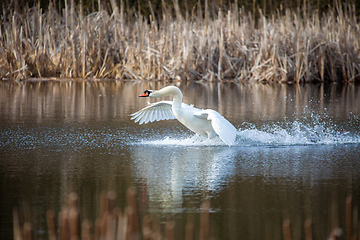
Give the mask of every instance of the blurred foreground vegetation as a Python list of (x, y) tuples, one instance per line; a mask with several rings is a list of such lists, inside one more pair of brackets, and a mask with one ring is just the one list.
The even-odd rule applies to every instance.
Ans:
[[(95, 222), (81, 217), (90, 209), (84, 209), (79, 203), (79, 195), (73, 192), (69, 194), (68, 203), (65, 203), (58, 214), (50, 208), (46, 213), (47, 234), (42, 231), (36, 230), (36, 225), (29, 221), (23, 221), (24, 217), (20, 218), (19, 212), (15, 207), (13, 214), (13, 240), (20, 240), (46, 239), (53, 240), (59, 239), (64, 240), (70, 239), (103, 240), (125, 240), (130, 239), (135, 240), (144, 239), (148, 240), (165, 239), (171, 240), (180, 239), (190, 240), (197, 239), (204, 240), (215, 239), (212, 235), (211, 228), (215, 223), (211, 221), (210, 200), (205, 200), (200, 207), (200, 211), (197, 215), (198, 223), (191, 221), (186, 221), (185, 228), (179, 231), (176, 227), (176, 221), (169, 219), (164, 223), (160, 223), (159, 218), (156, 214), (147, 213), (142, 218), (139, 209), (141, 208), (136, 198), (136, 189), (130, 188), (127, 192), (127, 207), (123, 210), (116, 206), (116, 192), (102, 193), (100, 197), (100, 213), (96, 218)], [(346, 199), (346, 211), (340, 214), (345, 216), (346, 221), (345, 223), (346, 229), (342, 229), (338, 227), (332, 227), (327, 239), (332, 240), (344, 239), (346, 233), (346, 239), (358, 239), (358, 234), (357, 229), (359, 224), (356, 219), (358, 210), (357, 205), (353, 203), (353, 199), (350, 194)], [(276, 226), (272, 231), (276, 232), (279, 239), (290, 240), (302, 233), (303, 239), (310, 240), (315, 238), (313, 221), (309, 217), (302, 225), (296, 218), (293, 223), (291, 219), (285, 218), (280, 226)], [(334, 221), (338, 222), (339, 218), (325, 223), (329, 225)], [(37, 236), (42, 232), (47, 238)]]
[(276, 0), (230, 1), (145, 1), (110, 0), (106, 1), (85, 0), (39, 1), (13, 0), (8, 3), (2, 3), (0, 42), (0, 78), (20, 80), (32, 77), (91, 78), (140, 79), (138, 80), (227, 81), (289, 82), (293, 83), (318, 81), (322, 82), (331, 81), (351, 82), (360, 80), (360, 27), (358, 14), (360, 2), (353, 0), (344, 2), (315, 0), (280, 1)]

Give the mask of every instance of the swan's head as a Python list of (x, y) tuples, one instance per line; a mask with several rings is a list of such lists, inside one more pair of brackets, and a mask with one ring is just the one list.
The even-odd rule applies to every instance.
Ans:
[(182, 94), (179, 88), (178, 88), (174, 86), (168, 86), (158, 90), (145, 90), (144, 93), (139, 96), (140, 97), (145, 97), (156, 98), (163, 97), (171, 95), (175, 97), (181, 97), (182, 99)]
[(167, 95), (169, 95), (165, 93), (160, 90), (145, 90), (143, 94), (139, 95), (139, 97), (144, 97), (157, 98), (162, 97)]
[(151, 95), (153, 91), (151, 90), (145, 90), (143, 94), (139, 95), (139, 97), (150, 97), (150, 95)]

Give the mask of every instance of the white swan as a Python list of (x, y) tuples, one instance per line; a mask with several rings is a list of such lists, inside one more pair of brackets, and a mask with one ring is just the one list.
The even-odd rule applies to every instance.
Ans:
[(132, 118), (141, 125), (141, 124), (156, 121), (172, 119), (176, 119), (192, 131), (201, 136), (206, 136), (210, 138), (218, 135), (224, 143), (230, 146), (234, 144), (236, 135), (236, 129), (232, 124), (216, 111), (209, 109), (201, 110), (188, 105), (182, 102), (183, 95), (180, 89), (174, 86), (168, 86), (159, 90), (147, 90), (141, 95), (138, 97), (146, 97), (155, 98), (167, 96), (173, 96), (173, 101), (162, 101), (151, 104), (148, 106), (135, 113), (131, 114)]

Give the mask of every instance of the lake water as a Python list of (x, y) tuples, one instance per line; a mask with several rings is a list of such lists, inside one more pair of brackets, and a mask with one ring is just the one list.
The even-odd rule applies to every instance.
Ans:
[(70, 192), (79, 193), (81, 217), (93, 220), (99, 211), (99, 197), (102, 191), (112, 190), (116, 192), (118, 207), (124, 208), (126, 201), (126, 190), (131, 186), (136, 188), (140, 215), (149, 214), (156, 217), (161, 224), (170, 219), (175, 220), (177, 239), (183, 239), (186, 221), (198, 222), (201, 202), (210, 199), (210, 212), (211, 235), (213, 239), (282, 239), (282, 220), (291, 219), (293, 239), (304, 239), (304, 221), (312, 218), (314, 239), (326, 239), (336, 226), (345, 230), (345, 198), (352, 194), (355, 222), (359, 220), (356, 206), (360, 206), (360, 86), (351, 84), (345, 86), (337, 84), (301, 85), (227, 84), (175, 83), (183, 92), (185, 102), (200, 108), (211, 108), (217, 110), (238, 129), (236, 144), (230, 148), (217, 139), (211, 140), (195, 138), (192, 133), (175, 120), (156, 122), (139, 126), (130, 120), (130, 114), (160, 99), (137, 98), (146, 89), (158, 89), (170, 84), (143, 82), (98, 81), (93, 82), (71, 81), (36, 81), (18, 83), (0, 81), (0, 235), (5, 239), (12, 239), (12, 208), (19, 208), (20, 220), (32, 221), (37, 239), (47, 239), (47, 232), (45, 215), (48, 208), (58, 212)]

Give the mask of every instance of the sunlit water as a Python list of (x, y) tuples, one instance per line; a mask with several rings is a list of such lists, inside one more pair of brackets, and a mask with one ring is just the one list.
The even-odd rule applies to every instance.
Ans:
[(315, 239), (326, 239), (334, 227), (345, 227), (345, 198), (352, 193), (355, 205), (360, 206), (360, 86), (316, 85), (295, 86), (281, 85), (222, 85), (178, 84), (184, 94), (184, 101), (199, 108), (212, 108), (224, 115), (237, 129), (237, 137), (234, 146), (228, 147), (219, 139), (208, 139), (195, 136), (175, 120), (150, 123), (140, 126), (130, 121), (130, 114), (146, 106), (146, 99), (136, 97), (146, 89), (157, 89), (166, 85), (158, 83), (110, 82), (54, 82), (0, 83), (0, 147), (1, 211), (0, 234), (8, 239), (12, 233), (12, 207), (19, 208), (22, 220), (31, 220), (35, 225), (37, 237), (46, 238), (45, 212), (48, 208), (58, 211), (70, 192), (74, 191), (79, 194), (82, 218), (94, 219), (99, 211), (99, 196), (102, 190), (114, 190), (117, 194), (119, 207), (124, 207), (126, 203), (125, 190), (130, 186), (136, 186), (140, 214), (153, 214), (162, 223), (168, 219), (174, 219), (179, 240), (183, 235), (185, 222), (191, 221), (198, 222), (200, 203), (206, 199), (211, 201), (211, 234), (214, 239), (281, 239), (283, 219), (288, 218), (292, 221), (294, 239), (304, 239), (303, 224), (306, 219), (312, 218)]

